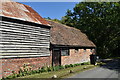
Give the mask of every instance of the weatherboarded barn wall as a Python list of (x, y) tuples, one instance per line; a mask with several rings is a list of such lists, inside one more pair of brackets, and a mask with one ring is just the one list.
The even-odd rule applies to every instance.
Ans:
[(39, 27), (28, 25), (21, 24), (17, 23), (8, 22), (6, 21), (2, 21), (1, 28), (0, 26), (2, 33), (1, 35), (2, 39), (0, 43), (2, 47), (0, 51), (3, 54), (1, 54), (3, 58), (18, 57), (24, 57), (43, 56), (47, 56), (51, 55), (49, 53), (49, 39), (50, 35), (49, 33), (49, 29), (45, 28)]
[[(49, 37), (50, 39), (49, 28), (51, 27), (47, 27), (43, 25), (36, 25), (38, 26), (31, 24), (33, 23), (24, 22), (25, 24), (21, 23), (24, 21), (20, 21), (16, 22), (13, 20), (12, 19), (3, 17), (2, 20), (3, 21), (0, 21), (1, 26), (0, 29), (1, 34), (0, 41), (0, 53), (2, 64), (2, 71), (1, 69), (2, 73), (0, 73), (0, 74), (4, 74), (1, 76), (6, 76), (13, 73), (11, 72), (13, 71), (18, 72), (23, 65), (26, 64), (30, 66), (31, 66), (32, 69), (38, 69), (40, 67), (45, 66), (49, 66), (51, 63), (50, 59), (49, 44), (50, 42)], [(15, 22), (12, 22), (13, 21)]]

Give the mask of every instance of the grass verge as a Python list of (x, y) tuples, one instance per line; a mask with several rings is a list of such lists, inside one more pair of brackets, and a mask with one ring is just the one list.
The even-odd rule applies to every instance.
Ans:
[[(23, 80), (28, 80), (26, 79), (30, 80), (31, 77), (32, 79), (32, 80), (36, 79), (37, 78), (38, 79), (39, 78), (43, 79), (41, 78), (50, 78), (50, 79), (54, 76), (52, 75), (56, 75), (58, 79), (59, 78), (65, 78), (77, 73), (80, 72), (90, 69), (95, 67), (97, 66), (91, 65), (81, 65), (79, 66), (73, 67), (65, 69), (64, 69), (57, 71), (47, 72), (36, 74), (25, 76), (17, 78)], [(70, 73), (70, 69), (72, 72), (73, 73)], [(14, 80), (18, 79), (16, 78), (17, 79), (12, 79)]]

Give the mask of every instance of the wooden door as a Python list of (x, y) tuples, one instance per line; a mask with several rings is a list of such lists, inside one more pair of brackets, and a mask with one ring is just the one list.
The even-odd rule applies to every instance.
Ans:
[(60, 50), (53, 50), (52, 57), (52, 65), (55, 66), (61, 65), (61, 59)]

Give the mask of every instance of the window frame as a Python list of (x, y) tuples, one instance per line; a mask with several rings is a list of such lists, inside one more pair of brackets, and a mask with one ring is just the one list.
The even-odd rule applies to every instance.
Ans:
[[(65, 49), (61, 49), (61, 56), (69, 56), (70, 55), (70, 49), (66, 48)], [(62, 51), (66, 51), (67, 53), (65, 55), (64, 54), (62, 54)], [(67, 55), (66, 55), (67, 54)]]
[(75, 48), (75, 52), (76, 54), (79, 50), (79, 48)]
[(86, 51), (85, 47), (83, 52), (87, 52)]
[(91, 54), (93, 51), (93, 49), (90, 49)]

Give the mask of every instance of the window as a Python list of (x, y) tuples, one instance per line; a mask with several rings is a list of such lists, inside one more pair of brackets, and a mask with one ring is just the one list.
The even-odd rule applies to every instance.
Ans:
[(76, 48), (75, 50), (77, 51), (80, 50)]
[(92, 48), (91, 50), (90, 48), (90, 52), (93, 52)]
[(61, 52), (61, 56), (69, 56), (69, 49), (62, 49)]
[(86, 49), (84, 49), (84, 52), (86, 52)]
[(91, 52), (94, 53), (95, 53), (95, 49), (91, 49)]
[(76, 48), (75, 50), (75, 54), (76, 53), (80, 50)]

